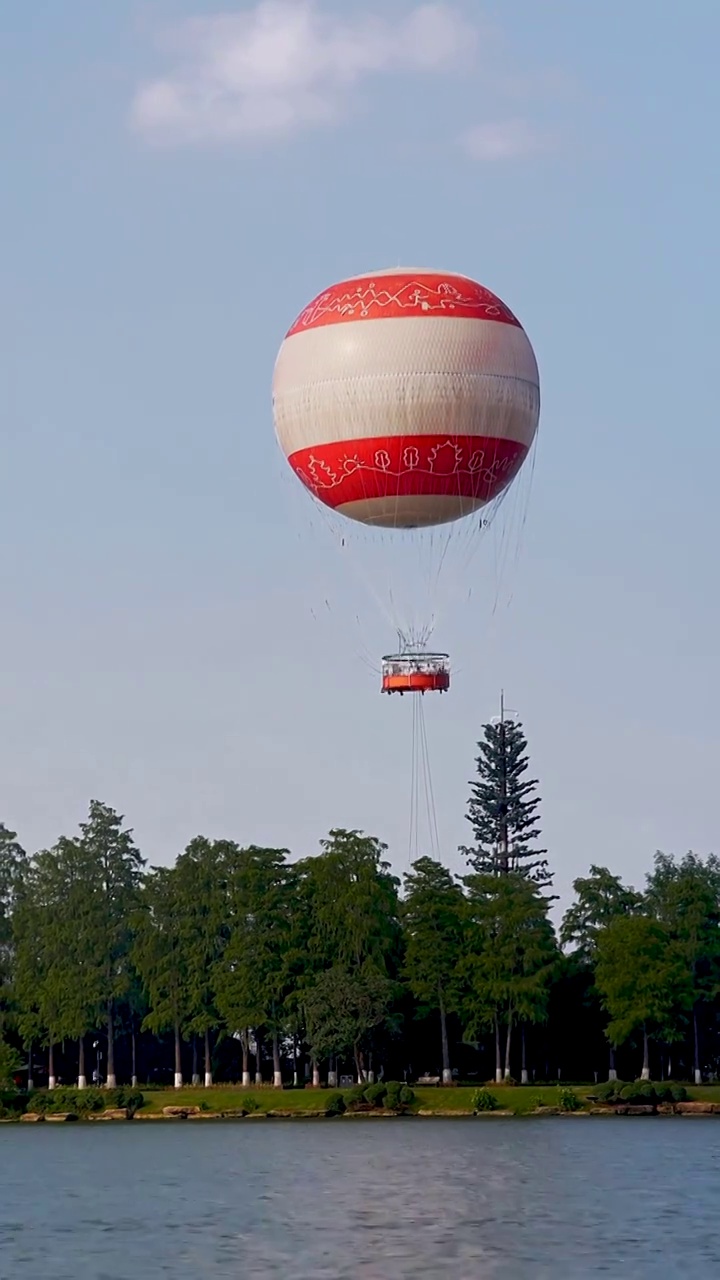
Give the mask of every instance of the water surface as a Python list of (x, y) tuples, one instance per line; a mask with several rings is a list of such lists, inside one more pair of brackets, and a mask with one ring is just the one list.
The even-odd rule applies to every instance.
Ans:
[(0, 1126), (0, 1280), (187, 1280), (237, 1278), (308, 1280), (575, 1280), (604, 1275), (631, 1280), (709, 1280), (720, 1272), (720, 1123), (710, 1118), (625, 1119), (551, 1118), (506, 1121), (491, 1117), (479, 1120), (370, 1120), (213, 1122)]

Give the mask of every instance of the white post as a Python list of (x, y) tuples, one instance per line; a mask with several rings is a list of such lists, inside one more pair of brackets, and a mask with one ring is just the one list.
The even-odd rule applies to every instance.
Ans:
[(84, 1090), (87, 1086), (86, 1075), (79, 1075), (77, 1081), (77, 1090)]
[(183, 1086), (183, 1080), (181, 1072), (174, 1072), (174, 1089), (181, 1089)]
[(208, 1088), (212, 1087), (213, 1083), (213, 1077), (211, 1072), (206, 1072), (204, 1080), (204, 1087)]
[(48, 1081), (48, 1089), (51, 1090), (56, 1087), (56, 1076), (49, 1076)]
[(242, 1075), (242, 1084), (244, 1088), (251, 1088), (251, 1075), (249, 1071), (244, 1071)]
[(328, 1088), (334, 1089), (337, 1088), (337, 1073), (334, 1071), (328, 1071), (327, 1082)]
[(282, 1089), (283, 1087), (282, 1073), (279, 1071), (273, 1071), (273, 1087), (276, 1089)]

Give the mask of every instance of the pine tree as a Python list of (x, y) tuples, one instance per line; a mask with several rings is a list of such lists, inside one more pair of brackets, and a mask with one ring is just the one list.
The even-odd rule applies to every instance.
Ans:
[(521, 723), (508, 720), (502, 714), (499, 721), (486, 724), (483, 729), (483, 740), (478, 743), (477, 780), (471, 783), (471, 795), (466, 816), (473, 829), (475, 846), (460, 849), (477, 874), (483, 875), (502, 875), (516, 873), (543, 887), (551, 884), (552, 878), (544, 850), (533, 847), (540, 836), (538, 809), (541, 798), (534, 793), (539, 782), (525, 777), (529, 764), (526, 739)]

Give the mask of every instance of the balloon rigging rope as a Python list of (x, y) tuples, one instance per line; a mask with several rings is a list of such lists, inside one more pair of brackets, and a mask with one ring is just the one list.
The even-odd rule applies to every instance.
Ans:
[(439, 832), (430, 759), (427, 729), (424, 711), (424, 696), (419, 694), (411, 694), (412, 702), (411, 774), (410, 783), (410, 809), (408, 855), (410, 867), (419, 857), (426, 855), (438, 860), (440, 851)]

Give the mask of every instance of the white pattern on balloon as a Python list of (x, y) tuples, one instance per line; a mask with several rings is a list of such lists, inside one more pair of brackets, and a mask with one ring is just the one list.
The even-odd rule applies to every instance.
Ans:
[(360, 457), (357, 452), (344, 457), (338, 470), (311, 452), (307, 460), (307, 470), (297, 467), (296, 473), (309, 489), (317, 494), (338, 488), (346, 480), (359, 472), (380, 474), (400, 478), (408, 474), (429, 475), (441, 479), (453, 477), (468, 476), (490, 488), (511, 469), (516, 470), (524, 450), (515, 456), (495, 459), (486, 466), (484, 449), (475, 449), (466, 460), (466, 450), (449, 439), (443, 443), (433, 445), (423, 458), (417, 446), (408, 447), (403, 451), (400, 467), (393, 467), (389, 453), (384, 449), (375, 450), (371, 461)]
[(348, 319), (369, 317), (373, 310), (381, 312), (391, 306), (407, 311), (418, 311), (422, 313), (460, 313), (467, 309), (475, 315), (480, 311), (489, 319), (503, 320), (518, 325), (517, 319), (503, 302), (482, 286), (468, 280), (463, 292), (448, 280), (432, 286), (413, 279), (404, 281), (396, 290), (377, 284), (374, 280), (363, 282), (354, 288), (338, 294), (331, 288), (317, 297), (300, 315), (293, 326), (293, 330), (312, 326), (331, 314)]

